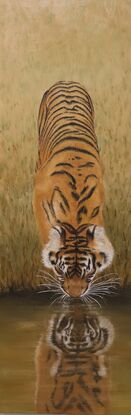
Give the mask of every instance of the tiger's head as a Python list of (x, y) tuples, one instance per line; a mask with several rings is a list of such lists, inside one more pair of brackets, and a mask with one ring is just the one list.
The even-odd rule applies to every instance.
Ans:
[(72, 226), (66, 223), (62, 223), (55, 226), (51, 229), (48, 243), (44, 248), (42, 252), (42, 261), (47, 268), (52, 270), (59, 283), (62, 290), (68, 295), (72, 297), (79, 297), (84, 295), (88, 292), (95, 277), (108, 267), (111, 263), (113, 258), (114, 252), (112, 245), (107, 236), (103, 227), (94, 225), (81, 225), (76, 229)]
[(49, 343), (55, 348), (62, 351), (70, 354), (77, 355), (82, 353), (91, 354), (100, 354), (107, 351), (110, 347), (113, 341), (114, 337), (114, 329), (112, 323), (106, 318), (102, 316), (94, 315), (93, 314), (89, 315), (84, 312), (79, 312), (79, 311), (74, 313), (73, 312), (63, 313), (58, 319), (57, 315), (51, 319), (49, 327), (48, 338)]

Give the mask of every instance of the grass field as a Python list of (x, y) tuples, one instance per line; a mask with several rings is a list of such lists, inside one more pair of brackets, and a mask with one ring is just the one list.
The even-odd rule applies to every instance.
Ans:
[(38, 283), (37, 275), (40, 264), (40, 245), (32, 207), (32, 197), (34, 173), (37, 156), (37, 117), (39, 105), (43, 92), (58, 80), (72, 80), (79, 81), (86, 87), (94, 102), (96, 132), (100, 149), (105, 172), (105, 180), (106, 198), (105, 217), (106, 227), (116, 252), (113, 268), (121, 276), (124, 283), (131, 281), (131, 194), (130, 190), (131, 168), (130, 150), (131, 130), (131, 51), (130, 40), (131, 0), (0, 0), (0, 34), (1, 60), (0, 78), (1, 102), (1, 120), (0, 131), (1, 149), (0, 153), (1, 159), (0, 171), (1, 175), (0, 185), (1, 195), (1, 245), (0, 249), (1, 257), (0, 286), (1, 291), (11, 288), (17, 289), (35, 287)]

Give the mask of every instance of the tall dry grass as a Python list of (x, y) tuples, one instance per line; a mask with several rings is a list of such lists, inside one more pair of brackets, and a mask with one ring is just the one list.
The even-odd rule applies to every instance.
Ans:
[(9, 288), (20, 289), (24, 287), (35, 287), (38, 281), (35, 276), (40, 265), (40, 245), (32, 207), (32, 195), (35, 164), (37, 157), (37, 115), (41, 97), (44, 91), (55, 82), (59, 80), (72, 80), (79, 81), (85, 86), (92, 97), (95, 109), (95, 118), (96, 130), (105, 172), (106, 201), (105, 214), (106, 228), (115, 248), (116, 254), (113, 269), (119, 274), (126, 283), (130, 281), (131, 257), (130, 247), (131, 233), (131, 203), (130, 182), (131, 174), (130, 143), (131, 128), (130, 119), (131, 95), (131, 53), (130, 42), (131, 2), (122, 0), (69, 0), (0, 0), (0, 14), (1, 80), (0, 84), (1, 94), (1, 124), (0, 128), (1, 146), (1, 179), (0, 183), (1, 195), (1, 245), (0, 250), (1, 258), (0, 287), (1, 291)]

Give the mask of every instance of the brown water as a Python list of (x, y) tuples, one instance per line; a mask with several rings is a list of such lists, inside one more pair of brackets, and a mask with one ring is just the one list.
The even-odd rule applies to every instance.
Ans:
[(117, 301), (102, 308), (91, 308), (77, 304), (71, 304), (55, 306), (50, 304), (45, 298), (39, 295), (38, 298), (34, 297), (19, 298), (13, 297), (0, 298), (0, 412), (70, 414), (117, 415), (131, 415), (131, 409), (131, 305), (127, 302), (121, 303)]

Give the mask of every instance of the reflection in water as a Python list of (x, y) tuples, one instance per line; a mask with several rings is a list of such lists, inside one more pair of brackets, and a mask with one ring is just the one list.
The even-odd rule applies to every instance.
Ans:
[(77, 414), (107, 415), (109, 402), (109, 384), (108, 355), (105, 356), (113, 341), (114, 335), (114, 330), (111, 322), (107, 319), (90, 310), (83, 306), (80, 306), (76, 309), (72, 308), (67, 310), (61, 314), (53, 314), (49, 322), (47, 322), (48, 332), (46, 342), (45, 339), (45, 333), (43, 333), (37, 347), (36, 354), (36, 409), (38, 413)]

